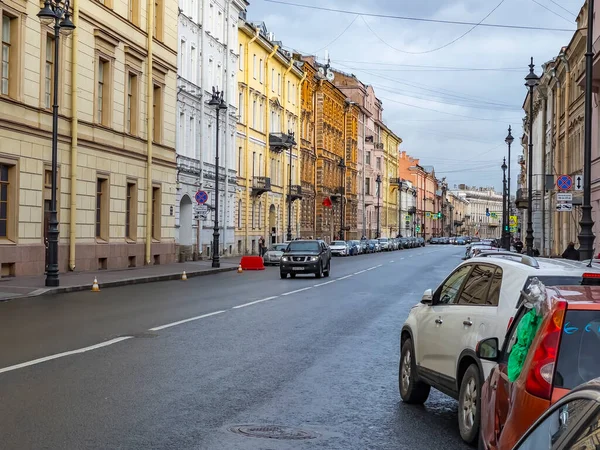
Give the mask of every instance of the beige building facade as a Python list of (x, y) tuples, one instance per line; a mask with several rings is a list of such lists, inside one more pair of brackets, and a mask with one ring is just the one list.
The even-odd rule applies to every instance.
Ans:
[(110, 0), (76, 3), (72, 18), (77, 28), (70, 36), (60, 36), (59, 61), (53, 59), (55, 41), (52, 29), (40, 23), (36, 16), (41, 6), (36, 2), (15, 0), (0, 3), (2, 43), (7, 56), (0, 92), (0, 230), (0, 265), (2, 275), (41, 275), (45, 272), (47, 213), (50, 200), (53, 66), (59, 64), (58, 180), (59, 264), (60, 271), (110, 269), (173, 262), (175, 252), (173, 207), (175, 196), (175, 95), (177, 54), (177, 4), (158, 0), (151, 2)]

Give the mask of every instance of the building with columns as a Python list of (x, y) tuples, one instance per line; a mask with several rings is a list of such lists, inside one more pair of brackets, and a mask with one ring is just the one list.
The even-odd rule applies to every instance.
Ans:
[(500, 238), (502, 231), (502, 201), (503, 197), (501, 193), (496, 193), (493, 187), (473, 187), (461, 184), (450, 190), (452, 194), (462, 199), (468, 203), (468, 219), (464, 225), (467, 230), (467, 235), (474, 236), (478, 236), (482, 238)]
[[(238, 93), (236, 79), (241, 59), (238, 43), (238, 21), (248, 4), (245, 0), (181, 0), (178, 24), (177, 122), (177, 204), (175, 210), (176, 237), (178, 245), (178, 256), (181, 261), (212, 255), (212, 238), (215, 215), (216, 108), (207, 104), (211, 99), (213, 86), (221, 90), (228, 109), (219, 111), (219, 197), (220, 255), (231, 255), (236, 253), (234, 233), (235, 198), (237, 187), (236, 126), (238, 114)], [(208, 214), (205, 218), (194, 213), (195, 194), (199, 189), (208, 192)]]
[(37, 1), (0, 2), (1, 30), (3, 49), (2, 82), (0, 86), (0, 267), (1, 276), (44, 275), (46, 264), (46, 245), (52, 176), (51, 164), (52, 108), (54, 89), (54, 68), (59, 64), (58, 98), (58, 179), (57, 188), (59, 231), (58, 263), (60, 272), (123, 268), (172, 262), (175, 258), (174, 219), (172, 212), (176, 197), (175, 132), (177, 53), (177, 2), (74, 2), (73, 21), (76, 27), (70, 36), (60, 35), (59, 60), (53, 56), (57, 39), (52, 28), (42, 24), (36, 17), (42, 5)]
[(258, 252), (258, 241), (262, 235), (268, 243), (282, 242), (300, 235), (300, 201), (303, 196), (300, 178), (300, 150), (297, 142), (300, 135), (300, 96), (303, 79), (302, 63), (294, 59), (291, 54), (283, 50), (281, 45), (263, 23), (253, 24), (240, 20), (239, 30), (240, 60), (237, 81), (239, 112), (237, 128), (237, 149), (238, 187), (235, 223), (237, 252), (248, 254)]
[(400, 232), (399, 224), (401, 219), (399, 205), (399, 190), (401, 178), (398, 177), (398, 160), (402, 139), (395, 134), (386, 126), (382, 123), (380, 127), (382, 131), (381, 138), (384, 150), (384, 155), (382, 165), (382, 181), (383, 197), (381, 214), (382, 216), (381, 235), (384, 237), (396, 237)]

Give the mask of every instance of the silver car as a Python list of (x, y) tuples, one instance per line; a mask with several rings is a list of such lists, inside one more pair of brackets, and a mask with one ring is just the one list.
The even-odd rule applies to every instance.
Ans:
[(284, 252), (288, 245), (287, 243), (276, 243), (271, 246), (268, 251), (264, 254), (263, 259), (265, 266), (270, 265), (275, 265), (279, 266), (281, 258)]
[(337, 240), (339, 241), (333, 241), (330, 245), (331, 254), (335, 256), (349, 256), (350, 254), (350, 249), (348, 243), (345, 241)]

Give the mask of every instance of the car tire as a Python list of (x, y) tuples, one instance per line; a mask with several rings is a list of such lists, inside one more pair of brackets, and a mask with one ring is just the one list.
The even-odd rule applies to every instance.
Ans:
[(283, 279), (287, 279), (287, 274), (280, 272), (280, 278)]
[(324, 275), (325, 277), (329, 277), (330, 275), (330, 260), (327, 265), (327, 269), (324, 271)]
[(410, 404), (422, 404), (427, 400), (431, 388), (428, 384), (416, 379), (416, 362), (414, 356), (414, 351), (411, 339), (406, 339), (402, 346), (401, 351), (399, 367), (399, 379), (398, 377), (400, 395), (403, 401)]
[(481, 414), (480, 410), (481, 378), (478, 366), (475, 364), (471, 364), (466, 371), (462, 379), (459, 394), (458, 416), (459, 430), (462, 439), (468, 444), (473, 445), (479, 437), (480, 419)]
[(315, 274), (316, 278), (318, 278), (319, 279), (323, 277), (323, 271), (322, 262), (319, 262), (318, 270)]

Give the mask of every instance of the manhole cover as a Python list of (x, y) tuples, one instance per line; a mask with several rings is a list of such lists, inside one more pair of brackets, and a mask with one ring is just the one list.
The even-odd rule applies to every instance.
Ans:
[(291, 427), (275, 425), (242, 425), (240, 426), (235, 426), (230, 428), (230, 431), (244, 436), (270, 439), (293, 440), (298, 440), (313, 439), (319, 436), (315, 433), (300, 429)]

